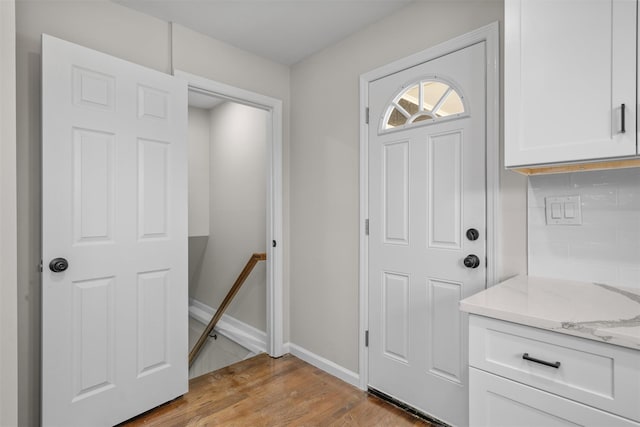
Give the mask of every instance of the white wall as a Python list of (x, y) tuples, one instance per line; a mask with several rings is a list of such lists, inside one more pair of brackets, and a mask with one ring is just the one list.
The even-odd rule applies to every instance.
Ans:
[[(266, 136), (268, 115), (266, 111), (230, 102), (226, 102), (213, 109), (210, 114), (210, 233), (198, 271), (190, 284), (190, 296), (214, 308), (218, 307), (252, 254), (266, 251)], [(227, 310), (227, 314), (262, 331), (266, 331), (266, 273), (265, 262), (260, 262), (255, 268)]]
[[(640, 168), (538, 176), (529, 178), (529, 275), (604, 283), (640, 289)], [(545, 212), (545, 197), (581, 195), (582, 215), (582, 225), (569, 226), (563, 225), (546, 225)]]
[[(54, 0), (18, 0), (16, 4), (17, 58), (17, 108), (18, 264), (19, 370), (18, 374), (19, 425), (38, 425), (40, 415), (40, 274), (37, 269), (40, 259), (40, 160), (40, 35), (44, 32), (164, 72), (170, 72), (172, 59), (175, 68), (284, 100), (285, 129), (288, 129), (289, 83), (289, 68), (277, 64), (193, 32), (176, 27), (172, 37), (168, 23), (142, 14), (106, 0), (76, 1)], [(285, 169), (285, 210), (288, 202), (287, 184), (288, 174)], [(288, 133), (284, 134), (284, 145), (288, 148)]]
[(209, 160), (210, 134), (210, 114), (208, 110), (189, 106), (188, 113), (188, 169), (189, 181), (188, 190), (189, 196), (188, 221), (189, 237), (209, 236), (209, 228), (210, 180)]
[[(291, 130), (291, 277), (290, 310), (291, 342), (354, 372), (358, 372), (358, 332), (359, 154), (359, 112), (358, 79), (360, 74), (503, 18), (503, 1), (452, 1), (418, 1), (329, 48), (293, 66), (291, 74), (292, 111)], [(501, 275), (524, 270), (526, 261), (525, 180), (511, 173), (503, 173), (503, 185), (516, 200), (504, 201), (502, 210), (512, 209), (511, 222), (505, 222), (506, 245), (512, 252), (512, 258), (506, 263)]]
[(18, 402), (18, 382), (17, 378), (18, 364), (17, 287), (16, 220), (16, 136), (15, 41), (15, 0), (0, 1), (0, 426), (17, 426)]

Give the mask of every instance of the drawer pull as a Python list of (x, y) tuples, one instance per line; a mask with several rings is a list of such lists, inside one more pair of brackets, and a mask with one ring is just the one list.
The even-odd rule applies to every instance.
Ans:
[(547, 366), (555, 368), (559, 368), (561, 364), (559, 361), (554, 362), (550, 362), (530, 357), (528, 353), (524, 353), (522, 356), (522, 359), (533, 362), (541, 364)]

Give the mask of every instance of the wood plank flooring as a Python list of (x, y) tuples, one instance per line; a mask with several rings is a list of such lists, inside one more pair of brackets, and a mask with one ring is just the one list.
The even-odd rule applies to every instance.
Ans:
[(262, 426), (266, 427), (287, 426), (429, 426), (432, 425), (352, 386), (290, 355), (277, 359), (262, 354), (252, 358), (191, 380), (190, 390), (186, 395), (122, 424), (127, 427), (144, 426)]

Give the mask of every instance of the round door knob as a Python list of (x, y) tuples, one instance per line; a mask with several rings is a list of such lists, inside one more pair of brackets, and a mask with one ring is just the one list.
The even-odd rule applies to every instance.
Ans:
[(476, 255), (472, 254), (470, 254), (465, 258), (463, 262), (466, 268), (477, 268), (480, 264), (480, 260)]
[(66, 259), (62, 258), (55, 258), (49, 263), (49, 267), (52, 272), (61, 272), (65, 271), (68, 267), (68, 262)]
[(469, 228), (466, 232), (466, 236), (468, 240), (473, 241), (477, 240), (479, 237), (479, 232), (477, 229), (473, 228)]

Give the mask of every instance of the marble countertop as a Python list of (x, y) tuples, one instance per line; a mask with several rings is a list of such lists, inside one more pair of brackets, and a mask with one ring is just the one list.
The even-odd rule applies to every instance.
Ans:
[(461, 301), (460, 308), (466, 312), (572, 335), (640, 350), (640, 290), (616, 287), (604, 284), (522, 276), (517, 276)]

